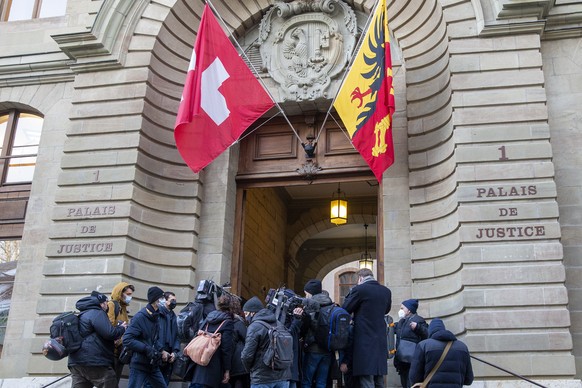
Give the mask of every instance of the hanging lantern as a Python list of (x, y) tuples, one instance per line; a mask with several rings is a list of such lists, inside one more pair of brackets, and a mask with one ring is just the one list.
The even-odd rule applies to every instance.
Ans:
[(332, 197), (330, 205), (330, 221), (336, 225), (341, 225), (347, 223), (347, 212), (348, 204), (344, 193), (340, 189), (340, 185), (338, 182), (338, 190), (332, 194)]
[(367, 269), (373, 270), (373, 266), (374, 264), (373, 260), (371, 256), (368, 252), (367, 237), (367, 229), (368, 225), (364, 223), (365, 231), (365, 253), (362, 254), (360, 260), (358, 261), (359, 263), (359, 268), (362, 269), (366, 268)]

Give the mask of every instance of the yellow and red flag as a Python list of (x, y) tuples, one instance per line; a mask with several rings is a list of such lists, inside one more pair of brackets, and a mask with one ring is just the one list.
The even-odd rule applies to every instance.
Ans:
[(359, 49), (351, 67), (347, 74), (335, 100), (334, 106), (345, 126), (353, 145), (365, 159), (379, 182), (381, 183), (383, 172), (394, 163), (394, 152), (392, 134), (392, 116), (395, 109), (389, 34), (386, 1), (380, 0), (375, 10)]

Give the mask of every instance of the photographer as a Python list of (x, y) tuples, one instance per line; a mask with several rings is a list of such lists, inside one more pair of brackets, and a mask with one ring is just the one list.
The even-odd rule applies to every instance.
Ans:
[(130, 371), (128, 388), (141, 388), (146, 380), (154, 388), (166, 388), (167, 386), (159, 367), (162, 360), (162, 349), (157, 349), (157, 339), (159, 335), (159, 305), (165, 303), (164, 292), (158, 287), (149, 287), (147, 294), (148, 305), (140, 310), (133, 318), (123, 337), (123, 345), (134, 352), (130, 364)]

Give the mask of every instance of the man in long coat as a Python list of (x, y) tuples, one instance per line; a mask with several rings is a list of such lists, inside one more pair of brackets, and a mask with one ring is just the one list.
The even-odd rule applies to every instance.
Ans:
[(353, 375), (358, 378), (362, 388), (383, 387), (384, 377), (387, 373), (387, 360), (388, 352), (386, 326), (384, 315), (389, 313), (391, 306), (391, 291), (374, 279), (372, 271), (368, 269), (360, 269), (358, 273), (358, 285), (351, 289), (344, 302), (343, 308), (354, 316)]

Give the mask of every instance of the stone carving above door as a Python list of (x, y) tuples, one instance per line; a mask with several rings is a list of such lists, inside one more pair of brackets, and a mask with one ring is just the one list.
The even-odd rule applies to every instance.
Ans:
[(357, 24), (355, 12), (342, 0), (306, 0), (284, 1), (278, 0), (267, 12), (260, 24), (258, 42), (263, 67), (278, 85), (282, 101), (303, 101), (329, 98), (329, 90), (333, 80), (341, 78), (356, 44)]

